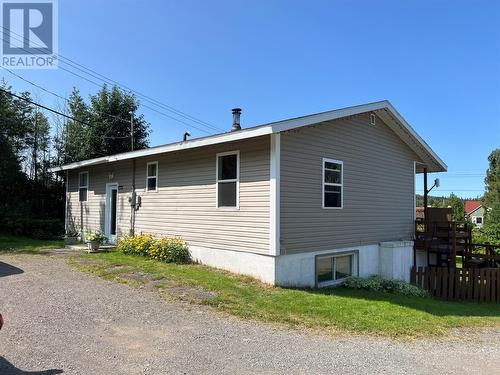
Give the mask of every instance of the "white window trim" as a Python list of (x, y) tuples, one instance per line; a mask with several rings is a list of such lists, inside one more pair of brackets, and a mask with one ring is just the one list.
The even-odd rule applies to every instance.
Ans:
[[(344, 205), (343, 200), (344, 202), (344, 194), (343, 190), (344, 178), (343, 176), (344, 170), (343, 162), (339, 160), (332, 159), (326, 158), (322, 158), (322, 208), (325, 209), (343, 209)], [(341, 190), (341, 206), (339, 207), (325, 207), (325, 184), (331, 186), (340, 186)], [(325, 163), (327, 162), (335, 163), (341, 165), (341, 182), (340, 184), (336, 183), (325, 183)]]
[[(219, 153), (216, 154), (216, 208), (219, 210), (239, 210), (240, 206), (240, 191), (239, 193), (240, 187), (240, 150), (235, 150), (231, 151)], [(228, 207), (224, 206), (219, 208), (218, 197), (218, 188), (219, 182), (236, 182), (236, 207)], [(228, 155), (237, 155), (237, 178), (228, 180), (219, 180), (219, 173), (218, 175), (219, 167), (219, 157)]]
[[(88, 201), (89, 183), (89, 172), (87, 171), (83, 171), (78, 173), (78, 187), (79, 199), (77, 199), (81, 202), (86, 202)], [(83, 189), (81, 188), (85, 188), (87, 189), (87, 193), (86, 200), (84, 201), (80, 201), (80, 189)], [(85, 174), (87, 175), (86, 183), (88, 184), (84, 185), (80, 185), (81, 181), (80, 175)]]
[[(158, 192), (158, 184), (159, 180), (158, 177), (159, 173), (158, 166), (158, 161), (154, 161), (152, 162), (148, 162), (146, 166), (146, 179), (145, 192)], [(148, 173), (149, 165), (156, 165), (156, 175), (154, 176), (149, 176)], [(155, 189), (153, 190), (149, 190), (148, 187), (148, 183), (149, 179), (151, 179), (154, 178), (156, 179)]]
[[(346, 278), (343, 278), (319, 283), (317, 280), (318, 277), (317, 272), (317, 258), (333, 258), (347, 256), (351, 256), (351, 266), (352, 276), (357, 276), (359, 271), (359, 255), (358, 251), (348, 251), (346, 252), (341, 252), (326, 254), (317, 255), (315, 258), (315, 283), (318, 288), (338, 285), (343, 283)], [(335, 269), (333, 269), (333, 273), (335, 276)]]

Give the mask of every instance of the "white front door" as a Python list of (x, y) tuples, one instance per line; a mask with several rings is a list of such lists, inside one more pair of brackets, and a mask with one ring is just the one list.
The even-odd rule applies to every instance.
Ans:
[(118, 183), (108, 183), (106, 186), (106, 193), (105, 212), (104, 231), (107, 238), (110, 243), (116, 243), (117, 225), (117, 219), (118, 187)]

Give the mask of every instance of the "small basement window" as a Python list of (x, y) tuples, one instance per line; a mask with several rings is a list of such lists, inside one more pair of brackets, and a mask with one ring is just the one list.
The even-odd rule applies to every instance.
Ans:
[(216, 174), (217, 206), (219, 208), (224, 207), (239, 208), (239, 151), (230, 152), (217, 154), (216, 170), (217, 176)]
[(322, 191), (323, 197), (323, 208), (335, 208), (339, 209), (343, 208), (343, 162), (336, 160), (323, 158), (323, 187)]
[(87, 201), (88, 191), (88, 182), (89, 184), (88, 177), (88, 173), (87, 171), (85, 172), (80, 172), (79, 175), (79, 201), (82, 202)]
[(347, 277), (354, 275), (354, 254), (344, 254), (340, 255), (317, 256), (316, 261), (316, 282), (318, 286), (324, 286), (338, 283)]
[(149, 191), (157, 191), (158, 173), (158, 162), (149, 162), (151, 163), (147, 163), (147, 171), (146, 186), (146, 190)]

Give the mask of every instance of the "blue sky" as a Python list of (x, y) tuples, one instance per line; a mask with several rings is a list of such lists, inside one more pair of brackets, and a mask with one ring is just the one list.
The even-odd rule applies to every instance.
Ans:
[[(231, 122), (230, 108), (243, 107), (242, 127), (383, 99), (388, 99), (449, 166), (449, 173), (440, 175), (441, 187), (432, 193), (447, 195), (452, 191), (465, 198), (482, 194), (488, 154), (500, 144), (500, 4), (493, 1), (277, 1), (133, 1), (59, 0), (59, 53), (138, 91), (223, 129), (229, 129)], [(76, 85), (86, 97), (98, 87), (62, 70), (17, 70), (18, 74), (66, 97)], [(152, 129), (151, 144), (155, 145), (179, 140), (186, 129), (195, 137), (206, 134), (145, 108), (141, 108)], [(29, 89), (40, 102), (55, 107), (57, 99), (24, 83), (7, 72), (2, 73), (16, 91)]]

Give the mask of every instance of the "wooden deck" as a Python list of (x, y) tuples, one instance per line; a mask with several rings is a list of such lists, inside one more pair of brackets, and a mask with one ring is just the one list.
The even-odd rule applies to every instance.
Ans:
[(424, 251), (427, 256), (427, 266), (434, 267), (440, 267), (457, 268), (457, 257), (461, 258), (463, 268), (500, 268), (500, 245), (484, 244), (474, 243), (472, 236), (472, 226), (469, 222), (446, 221), (427, 221), (424, 219), (417, 219), (415, 222), (415, 228), (414, 251), (416, 260), (416, 251)]

